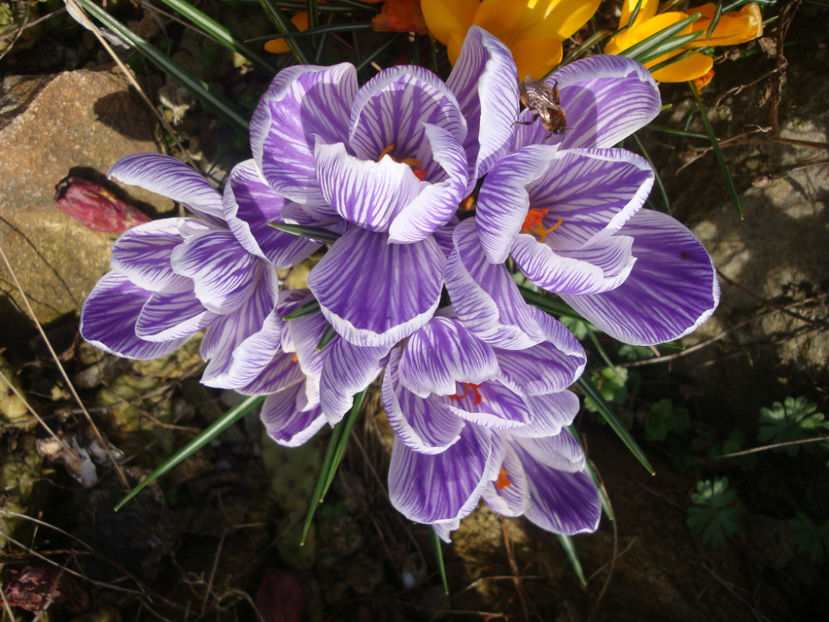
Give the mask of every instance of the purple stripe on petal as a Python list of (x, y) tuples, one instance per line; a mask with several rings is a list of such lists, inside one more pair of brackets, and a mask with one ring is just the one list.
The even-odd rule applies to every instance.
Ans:
[(320, 246), (302, 237), (279, 231), (272, 227), (267, 223), (280, 221), (285, 199), (270, 188), (262, 177), (255, 162), (251, 159), (239, 164), (232, 170), (223, 195), (224, 214), (228, 227), (245, 250), (282, 268), (292, 267), (314, 252)]
[(692, 232), (670, 216), (650, 210), (642, 210), (619, 232), (634, 238), (633, 253), (637, 260), (632, 272), (622, 285), (611, 292), (585, 296), (562, 296), (572, 307), (606, 333), (619, 340), (629, 344), (648, 345), (676, 339), (692, 332), (713, 314), (719, 302), (720, 291), (716, 273), (710, 258), (702, 245)]
[(130, 229), (120, 236), (113, 245), (111, 265), (113, 270), (126, 275), (135, 285), (156, 292), (178, 278), (170, 266), (170, 260), (173, 249), (184, 241), (178, 230), (183, 219), (171, 218), (153, 221)]
[(319, 406), (308, 408), (299, 384), (268, 396), (263, 403), (260, 417), (269, 436), (278, 444), (288, 447), (298, 447), (315, 435), (326, 423)]
[(496, 37), (475, 25), (468, 30), (458, 59), (447, 81), (447, 85), (455, 94), (469, 125), (465, 146), (472, 169), (471, 180), (475, 180), (487, 174), (492, 166), (508, 150), (518, 112), (518, 81), (516, 69), (510, 52)]
[[(316, 348), (321, 340), (328, 325), (323, 315), (318, 312), (284, 322), (285, 326), (283, 333), (283, 350), (287, 352), (296, 352), (299, 364), (306, 376), (319, 376), (322, 372), (324, 357), (321, 351)], [(313, 300), (309, 293), (307, 301)]]
[(382, 387), (382, 400), (391, 426), (400, 440), (416, 452), (427, 454), (442, 453), (460, 438), (460, 433), (464, 426), (463, 420), (441, 405), (439, 401), (428, 398), (424, 399), (410, 392), (401, 384), (398, 373), (398, 365), (400, 358), (400, 348), (395, 348), (391, 352)]
[(279, 351), (273, 359), (253, 381), (243, 386), (235, 388), (239, 393), (247, 395), (266, 395), (278, 392), (303, 382), (306, 378), (292, 355), (285, 354)]
[(503, 460), (496, 475), (483, 490), (483, 499), (495, 512), (508, 517), (516, 517), (522, 515), (526, 510), (529, 504), (529, 484), (521, 462), (514, 450), (507, 444)]
[(450, 543), (451, 539), (450, 535), (452, 531), (458, 529), (460, 522), (459, 518), (447, 521), (439, 521), (431, 523), (431, 526), (435, 533), (446, 543)]
[(528, 397), (524, 398), (532, 414), (532, 419), (529, 424), (511, 431), (513, 437), (540, 437), (556, 435), (561, 431), (562, 427), (570, 425), (578, 413), (580, 406), (578, 397), (570, 391), (562, 391), (560, 392)]
[(100, 279), (84, 303), (81, 313), (80, 324), (80, 332), (85, 340), (109, 353), (128, 358), (143, 360), (156, 358), (168, 354), (178, 348), (186, 341), (187, 337), (161, 342), (149, 342), (136, 336), (135, 325), (141, 310), (152, 293), (133, 284), (123, 275), (111, 271)]
[(389, 347), (378, 347), (366, 348), (355, 346), (342, 339), (337, 339), (323, 349), (323, 372), (320, 379), (320, 401), (324, 414), (331, 425), (335, 425), (352, 406), (353, 396), (363, 390), (382, 372), (383, 368), (380, 362), (389, 351)]
[(335, 143), (346, 140), (351, 107), (358, 88), (355, 68), (346, 62), (331, 67), (303, 66), (289, 67), (279, 72), (260, 101), (251, 120), (251, 151), (264, 177), (273, 189), (289, 199), (302, 203), (321, 202), (322, 197), (317, 184), (313, 153), (316, 142)]
[(418, 179), (407, 164), (396, 162), (389, 156), (385, 156), (378, 161), (360, 159), (347, 153), (342, 143), (330, 144), (318, 143), (314, 153), (320, 185), (324, 198), (342, 218), (372, 231), (386, 231), (393, 218), (414, 199), (425, 184)]
[(522, 396), (516, 393), (507, 387), (497, 382), (485, 382), (478, 386), (459, 385), (453, 395), (439, 398), (435, 397), (442, 404), (458, 416), (478, 425), (501, 430), (513, 429), (527, 424), (532, 420), (532, 415)]
[(273, 361), (274, 357), (280, 352), (281, 339), (283, 327), (283, 320), (272, 310), (263, 320), (260, 328), (246, 338), (232, 350), (230, 363), (221, 377), (207, 378), (202, 377), (202, 382), (208, 386), (219, 388), (237, 388), (247, 386), (259, 377)]
[(149, 341), (165, 341), (186, 338), (202, 330), (215, 320), (217, 316), (205, 308), (195, 296), (187, 279), (180, 278), (162, 290), (153, 294), (144, 305), (138, 317), (135, 327), (136, 335)]
[(406, 517), (416, 522), (427, 523), (457, 519), (469, 514), (474, 508), (487, 481), (484, 477), (491, 452), (490, 432), (473, 425), (464, 427), (460, 440), (438, 455), (428, 455), (414, 452), (395, 437), (389, 471), (389, 494), (393, 506)]
[(240, 306), (249, 296), (256, 284), (265, 264), (243, 249), (230, 231), (214, 231), (190, 239), (175, 249), (172, 255), (171, 262), (173, 269), (176, 273), (193, 279), (195, 294), (209, 310), (223, 314), (229, 313)]
[(530, 145), (499, 160), (484, 181), (477, 198), (476, 221), (478, 234), (485, 253), (491, 263), (503, 263), (508, 257), (512, 243), (521, 230), (530, 208), (530, 197), (526, 189), (532, 182), (544, 174), (556, 153), (556, 148), (544, 145)]
[(648, 162), (636, 154), (620, 149), (578, 149), (558, 151), (545, 174), (530, 186), (531, 205), (534, 209), (549, 210), (542, 223), (545, 228), (556, 227), (546, 240), (553, 249), (572, 249), (615, 233), (642, 207), (653, 185), (654, 175)]
[(341, 336), (355, 345), (390, 347), (399, 340), (413, 333), (430, 319), (439, 302), (445, 257), (433, 238), (409, 245), (389, 244), (386, 235), (353, 228), (336, 241), (310, 274), (307, 284), (320, 304), (323, 314)]
[(597, 529), (601, 515), (601, 504), (598, 491), (589, 473), (585, 471), (570, 473), (560, 471), (546, 467), (522, 456), (522, 462), (529, 481), (530, 493), (530, 502), (524, 514), (526, 518), (541, 528), (554, 533), (568, 535), (593, 532)]
[(414, 158), (418, 160), (421, 167), (429, 171), (431, 166), (431, 149), (425, 136), (424, 124), (432, 124), (442, 128), (459, 141), (463, 141), (466, 135), (466, 123), (454, 95), (435, 74), (420, 66), (396, 66), (381, 71), (361, 88), (355, 99), (351, 119), (351, 127), (348, 142), (349, 146), (358, 157), (367, 160), (376, 160), (388, 146), (393, 146), (392, 154), (399, 160)]
[(513, 437), (513, 445), (539, 463), (556, 470), (568, 472), (576, 472), (582, 470), (585, 465), (585, 456), (582, 446), (568, 430), (562, 429), (558, 434), (544, 437)]
[(142, 153), (127, 156), (118, 161), (108, 172), (108, 177), (113, 177), (126, 184), (139, 186), (145, 189), (167, 197), (183, 205), (189, 210), (214, 222), (224, 224), (222, 209), (221, 195), (203, 176), (189, 166), (170, 156), (152, 153)]
[(636, 260), (631, 251), (632, 239), (621, 235), (603, 239), (595, 242), (589, 247), (583, 247), (576, 250), (558, 251), (539, 241), (532, 235), (522, 233), (518, 235), (513, 243), (511, 254), (525, 276), (537, 286), (557, 294), (589, 294), (607, 291), (619, 286), (629, 274)]
[(568, 114), (568, 126), (563, 136), (562, 146), (566, 148), (587, 147), (611, 147), (643, 127), (657, 116), (661, 108), (661, 100), (658, 87), (647, 69), (635, 61), (617, 55), (596, 55), (566, 64), (545, 81), (550, 86), (558, 82), (562, 107)]
[(435, 175), (427, 172), (426, 181), (431, 183), (423, 186), (419, 194), (394, 218), (389, 229), (390, 239), (395, 242), (408, 243), (419, 241), (430, 235), (453, 218), (459, 204), (466, 194), (467, 185), (467, 167), (466, 154), (457, 138), (439, 126), (424, 123), (426, 135), (435, 161), (439, 170)]
[(457, 382), (481, 383), (499, 377), (499, 367), (493, 349), (470, 333), (459, 321), (444, 317), (434, 317), (422, 328), (413, 334), (404, 346), (399, 369), (400, 381), (408, 390), (421, 397), (426, 397), (430, 394), (447, 395), (454, 393)]
[(515, 391), (525, 396), (546, 394), (561, 391), (570, 386), (582, 373), (586, 360), (584, 356), (568, 356), (547, 341), (524, 350), (497, 350), (498, 359), (503, 376), (503, 382)]
[(474, 220), (468, 219), (459, 223), (454, 232), (454, 249), (448, 261), (445, 274), (446, 284), (457, 316), (474, 335), (495, 347), (514, 349), (527, 348), (540, 342), (544, 338), (529, 306), (523, 300), (513, 279), (503, 264), (492, 264), (487, 261), (477, 237)]

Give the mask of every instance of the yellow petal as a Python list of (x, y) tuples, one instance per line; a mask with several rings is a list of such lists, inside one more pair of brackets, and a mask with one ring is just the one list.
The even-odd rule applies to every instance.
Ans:
[(519, 23), (524, 17), (527, 7), (526, 3), (519, 0), (483, 0), (475, 14), (473, 23), (483, 28), (500, 39), (505, 45), (510, 46), (518, 40), (524, 28)]
[[(740, 10), (723, 14), (713, 32), (711, 38), (701, 38), (689, 45), (696, 47), (735, 45), (747, 42), (763, 35), (762, 16), (759, 5), (755, 3), (750, 3), (743, 6)], [(693, 24), (696, 30), (708, 28), (716, 11), (716, 4), (706, 4), (692, 10), (702, 13), (704, 17)]]
[(474, 23), (488, 30), (497, 36), (506, 44), (510, 46), (525, 38), (553, 38), (561, 40), (568, 38), (589, 20), (598, 8), (601, 0), (483, 0), (480, 8), (476, 14)]
[(631, 16), (636, 8), (639, 3), (639, 10), (637, 14), (637, 21), (642, 21), (656, 15), (658, 7), (658, 0), (624, 0), (622, 7), (622, 12), (618, 27), (621, 28), (628, 25)]
[(562, 43), (559, 39), (547, 38), (536, 38), (534, 39), (523, 39), (511, 48), (512, 53), (517, 66), (519, 81), (530, 75), (539, 80), (562, 60)]
[[(536, 4), (535, 13), (539, 18), (525, 30), (524, 37), (528, 38), (545, 36), (555, 38), (563, 41), (571, 36), (590, 20), (597, 10), (601, 0), (539, 0)], [(543, 15), (539, 15), (537, 8), (539, 5), (543, 10)]]
[[(263, 47), (265, 51), (276, 54), (289, 52), (290, 48), (285, 41), (284, 38), (268, 40)], [(307, 31), (309, 27), (308, 13), (305, 11), (301, 11), (294, 16), (291, 21), (296, 28), (300, 31)]]
[(476, 11), (481, 4), (480, 0), (421, 0), (421, 9), (428, 29), (437, 40), (446, 45), (449, 40), (451, 33), (460, 33), (462, 40), (473, 21)]
[[(653, 72), (653, 77), (660, 82), (683, 82), (697, 79), (711, 71), (713, 64), (713, 59), (709, 56), (700, 53), (696, 53), (692, 55)], [(648, 63), (648, 65), (653, 65), (656, 63)]]
[(446, 43), (447, 49), (447, 53), (450, 63), (454, 66), (460, 53), (465, 36), (465, 32), (461, 33), (453, 33), (450, 34), (448, 42)]

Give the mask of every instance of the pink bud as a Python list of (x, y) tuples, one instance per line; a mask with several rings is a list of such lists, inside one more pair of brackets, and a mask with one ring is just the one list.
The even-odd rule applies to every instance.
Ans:
[(148, 216), (136, 208), (121, 201), (110, 190), (93, 182), (77, 177), (68, 176), (57, 185), (55, 198), (59, 209), (77, 220), (87, 227), (95, 231), (111, 233), (121, 233), (134, 226), (151, 221)]

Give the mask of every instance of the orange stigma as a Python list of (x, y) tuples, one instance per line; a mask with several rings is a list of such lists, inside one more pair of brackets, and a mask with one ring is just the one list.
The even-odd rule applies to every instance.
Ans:
[(497, 479), (495, 483), (496, 489), (499, 491), (503, 490), (505, 487), (510, 486), (512, 482), (509, 476), (509, 472), (502, 466), (499, 471)]
[(475, 209), (476, 202), (474, 194), (469, 194), (466, 198), (462, 200), (459, 207), (460, 211), (466, 212)]
[(298, 363), (298, 358), (296, 353), (295, 353), (291, 355), (291, 360), (296, 363), (297, 361)]
[(558, 218), (556, 224), (549, 228), (543, 227), (543, 218), (548, 214), (549, 210), (547, 209), (530, 208), (521, 229), (520, 232), (538, 236), (540, 242), (545, 243), (547, 234), (551, 233), (563, 224), (563, 218)]
[(473, 405), (481, 404), (482, 398), (479, 392), (480, 384), (468, 383), (464, 382), (460, 384), (462, 384), (464, 388), (463, 394), (458, 394), (447, 396), (451, 399), (459, 400), (464, 398), (469, 394), (470, 388), (474, 396)]

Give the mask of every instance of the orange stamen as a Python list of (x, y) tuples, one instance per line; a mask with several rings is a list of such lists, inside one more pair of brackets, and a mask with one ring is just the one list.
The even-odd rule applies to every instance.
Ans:
[(475, 198), (473, 194), (468, 195), (460, 204), (459, 209), (462, 211), (470, 211), (475, 208)]
[(538, 236), (540, 242), (545, 243), (547, 234), (551, 233), (563, 224), (563, 218), (558, 218), (558, 221), (550, 228), (543, 227), (543, 218), (548, 214), (549, 210), (545, 209), (531, 208), (528, 212), (520, 232)]
[(378, 161), (382, 159), (385, 155), (389, 155), (393, 150), (396, 146), (394, 144), (390, 144), (382, 150), (377, 159)]
[(495, 483), (496, 489), (499, 491), (506, 487), (511, 485), (512, 482), (509, 476), (509, 472), (501, 466), (497, 479)]
[(297, 354), (293, 353), (291, 356), (292, 361), (296, 363), (298, 360)]
[(465, 398), (468, 394), (471, 388), (474, 396), (473, 405), (481, 404), (482, 398), (479, 392), (480, 384), (468, 383), (464, 382), (460, 384), (462, 384), (464, 388), (463, 394), (458, 394), (447, 396), (451, 399), (459, 400)]

